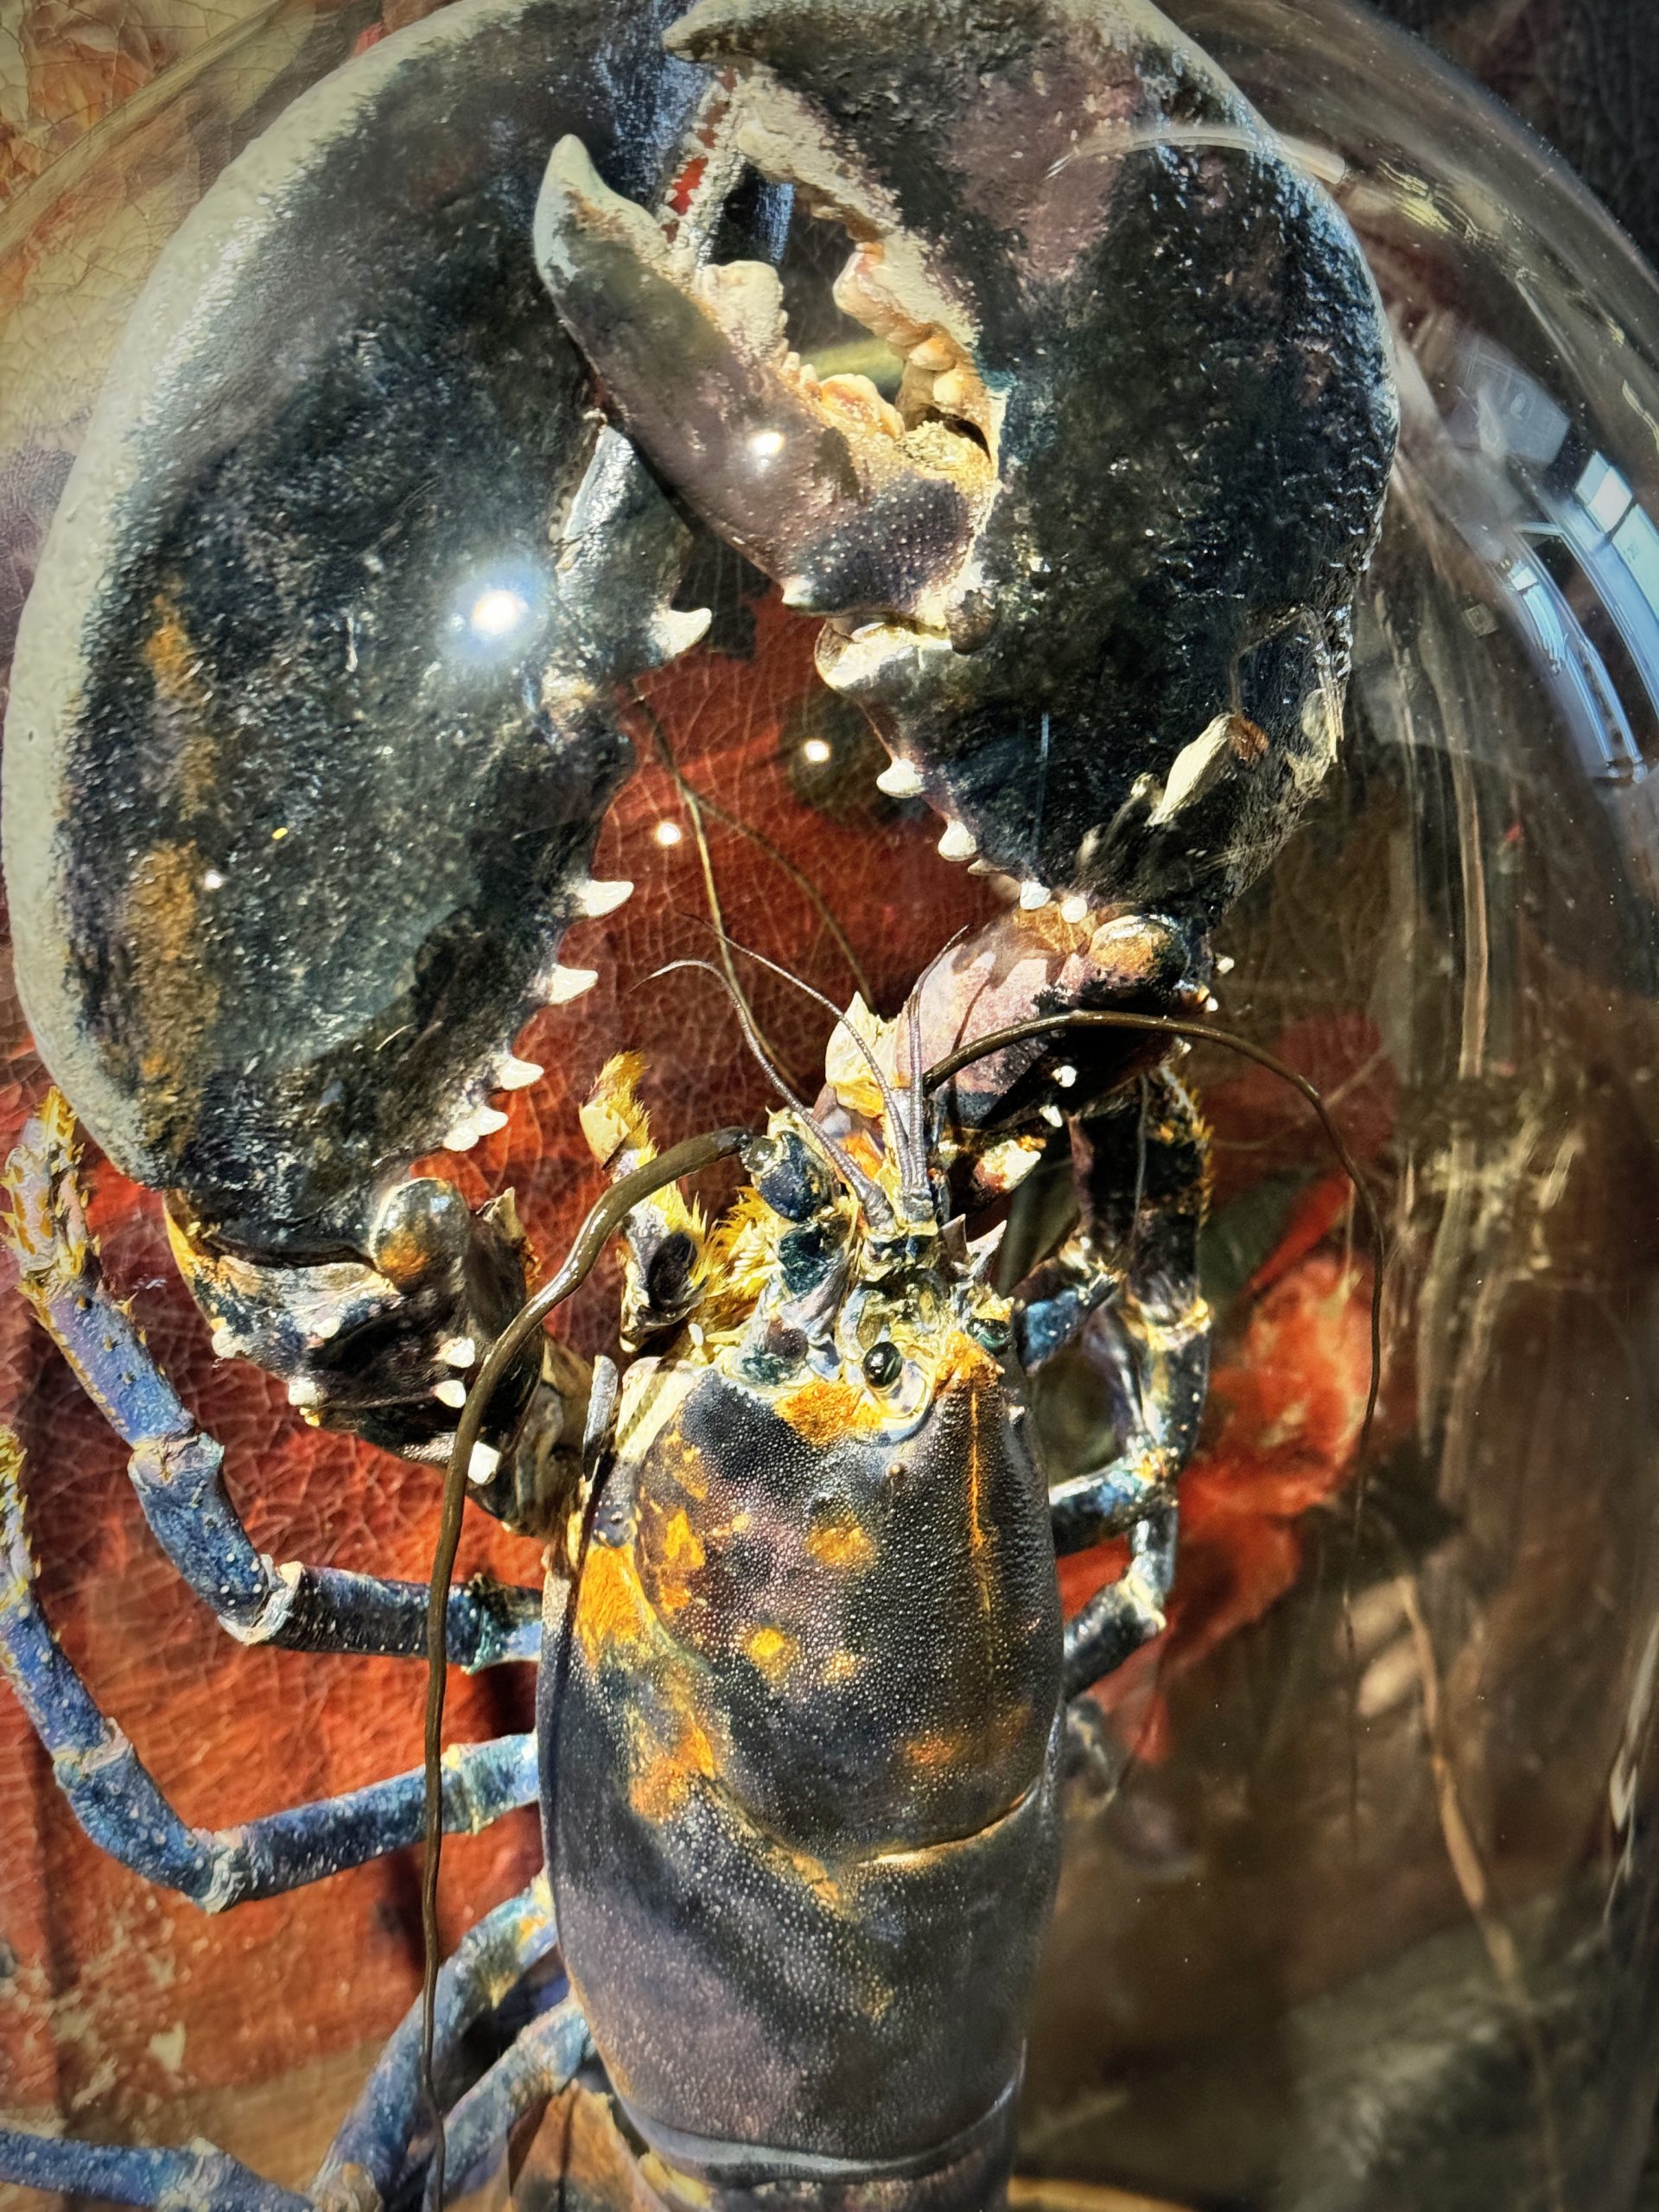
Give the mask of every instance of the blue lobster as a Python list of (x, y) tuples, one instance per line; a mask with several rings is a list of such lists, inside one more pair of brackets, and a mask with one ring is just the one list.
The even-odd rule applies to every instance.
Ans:
[[(1221, 73), (1146, 0), (701, 0), (692, 8), (461, 0), (319, 85), (248, 149), (183, 226), (144, 296), (69, 486), (25, 616), (6, 743), (3, 849), (26, 1010), (59, 1084), (7, 1174), (24, 1294), (123, 1439), (152, 1532), (232, 1635), (308, 1649), (414, 1656), (426, 1648), (426, 1589), (257, 1554), (200, 1432), (104, 1282), (76, 1178), (74, 1118), (166, 1203), (175, 1250), (220, 1353), (271, 1369), (304, 1415), (425, 1461), (547, 1551), (545, 1591), (438, 1581), (438, 1652), (468, 1667), (540, 1659), (536, 1734), (448, 1750), (432, 1809), (451, 1831), (540, 1802), (545, 1872), (478, 1923), (391, 2043), (302, 2197), (205, 2150), (129, 2151), (0, 2132), (0, 2177), (134, 2204), (347, 2209), (442, 2202), (537, 2101), (600, 2064), (640, 2204), (680, 2212), (965, 2212), (1002, 2201), (1028, 1998), (1058, 1865), (1058, 1795), (1078, 1695), (1161, 1626), (1177, 1550), (1176, 1483), (1204, 1410), (1210, 1320), (1197, 1281), (1207, 1140), (1171, 1048), (1209, 1004), (1213, 923), (1272, 861), (1337, 754), (1353, 596), (1375, 541), (1396, 428), (1382, 312), (1354, 238)], [(528, 1018), (593, 980), (558, 959), (563, 931), (627, 895), (591, 874), (597, 829), (632, 763), (618, 693), (702, 634), (676, 595), (705, 533), (734, 546), (823, 627), (817, 666), (887, 747), (883, 787), (938, 811), (942, 853), (1007, 879), (1007, 912), (933, 961), (892, 1020), (838, 1009), (823, 1091), (746, 1130), (657, 1152), (630, 1056), (607, 1067), (582, 1119), (615, 1182), (566, 1266), (528, 1307), (529, 1254), (509, 1203), (479, 1211), (410, 1162), (500, 1126), (492, 1096), (539, 1077), (512, 1048)], [(212, 1910), (318, 1878), (418, 1838), (428, 1812), (419, 1772), (213, 1835), (186, 1828), (60, 1649), (34, 1596), (16, 1446), (0, 1454), (0, 1656), (83, 1827), (117, 1859)], [(775, 261), (794, 204), (849, 233), (837, 302), (896, 356), (896, 383), (819, 374), (791, 352)], [(1086, 1341), (1118, 1432), (1108, 1460), (1050, 1491), (1025, 1425), (1022, 1376)], [(996, 1286), (997, 1207), (1057, 1145), (1073, 1158), (1078, 1222), (1011, 1290)], [(626, 1366), (581, 1361), (534, 1325), (620, 1230)], [(1124, 1534), (1129, 1568), (1062, 1628), (1053, 1556)], [(682, 1193), (683, 1173), (739, 1152), (746, 1180), (713, 1222)]]

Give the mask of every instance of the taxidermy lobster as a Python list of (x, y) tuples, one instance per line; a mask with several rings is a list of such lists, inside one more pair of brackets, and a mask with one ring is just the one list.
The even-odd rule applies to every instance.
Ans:
[[(423, 2124), (421, 2022), (400, 2029), (303, 2199), (207, 2151), (125, 2151), (0, 2133), (0, 2176), (131, 2203), (365, 2208), (443, 2200), (533, 2105), (596, 2057), (634, 2148), (639, 2204), (946, 2212), (1001, 2201), (1029, 1989), (1054, 1880), (1066, 1704), (1160, 1628), (1176, 1553), (1175, 1484), (1204, 1408), (1210, 1321), (1197, 1281), (1206, 1138), (1169, 1055), (1207, 1001), (1213, 922), (1273, 859), (1336, 753), (1353, 595), (1376, 537), (1395, 428), (1380, 305), (1344, 222), (1216, 67), (1146, 0), (701, 0), (690, 12), (572, 0), (461, 0), (300, 99), (210, 191), (157, 268), (75, 469), (25, 616), (7, 737), (4, 850), (23, 997), (43, 1057), (83, 1122), (125, 1173), (164, 1191), (175, 1250), (222, 1355), (261, 1362), (308, 1417), (452, 1469), (435, 1648), (470, 1668), (542, 1655), (537, 1735), (450, 1750), (432, 1809), (453, 1829), (540, 1799), (547, 1873), (476, 1926), (429, 1993), (427, 2083), (445, 2118)], [(511, 1047), (531, 1014), (592, 981), (558, 961), (563, 930), (627, 895), (591, 875), (595, 833), (632, 761), (618, 691), (702, 634), (674, 596), (699, 531), (733, 545), (823, 628), (823, 680), (865, 709), (892, 757), (882, 785), (938, 810), (943, 853), (1011, 879), (1008, 912), (932, 962), (892, 1021), (844, 1016), (818, 1100), (658, 1156), (626, 1057), (604, 1071), (582, 1127), (617, 1179), (560, 1274), (526, 1307), (528, 1257), (509, 1204), (479, 1211), (410, 1162), (500, 1126), (493, 1096), (537, 1079)], [(119, 1432), (153, 1532), (232, 1635), (313, 1649), (415, 1655), (427, 1646), (424, 1589), (257, 1555), (200, 1433), (104, 1283), (80, 1208), (67, 1110), (51, 1106), (11, 1162), (12, 1229), (27, 1295)], [(0, 1651), (82, 1825), (118, 1858), (213, 1909), (321, 1878), (422, 1833), (419, 1774), (214, 1835), (185, 1828), (69, 1666), (33, 1597), (14, 1450), (3, 1467)], [(837, 301), (904, 360), (897, 392), (814, 372), (791, 353), (773, 261), (793, 194), (853, 241)], [(1116, 1456), (1050, 1493), (1023, 1427), (1020, 1377), (1085, 1334), (1114, 1407)], [(997, 1233), (969, 1234), (1061, 1137), (1074, 1155), (1079, 1224), (1006, 1296), (991, 1274)], [(582, 1362), (536, 1325), (620, 1229), (626, 1370)], [(465, 1493), (547, 1547), (547, 1593), (448, 1582)], [(1053, 1555), (1123, 1533), (1129, 1568), (1062, 1630)], [(712, 1224), (679, 1192), (678, 1175), (740, 1151), (747, 1179)], [(518, 2017), (480, 2076), (468, 2028)]]

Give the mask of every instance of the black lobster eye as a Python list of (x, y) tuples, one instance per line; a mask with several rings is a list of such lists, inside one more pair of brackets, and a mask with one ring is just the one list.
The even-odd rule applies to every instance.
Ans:
[(873, 1388), (886, 1388), (897, 1379), (903, 1363), (899, 1352), (890, 1341), (883, 1340), (874, 1344), (865, 1355), (862, 1363), (864, 1375)]

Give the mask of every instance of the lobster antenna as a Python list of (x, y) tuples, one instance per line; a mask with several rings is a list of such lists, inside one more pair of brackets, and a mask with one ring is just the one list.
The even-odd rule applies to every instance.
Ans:
[[(868, 1065), (881, 1095), (884, 1114), (902, 1144), (907, 1124), (899, 1108), (896, 1095), (867, 1040), (854, 1027), (845, 1014), (824, 994), (775, 961), (720, 931), (728, 948), (764, 967), (829, 1012), (834, 1017), (837, 1028), (844, 1028)], [(901, 1179), (908, 1195), (913, 1188), (901, 1148)]]
[(926, 1122), (927, 1107), (919, 1001), (914, 989), (906, 1001), (906, 1061), (911, 1112), (909, 1126), (910, 1158), (906, 1164), (905, 1187), (907, 1197), (925, 1198), (931, 1207), (932, 1193), (927, 1163), (928, 1151)]
[[(923, 1086), (930, 1093), (941, 1088), (966, 1066), (1015, 1044), (1072, 1027), (1111, 1028), (1213, 1044), (1251, 1060), (1294, 1088), (1314, 1112), (1365, 1217), (1376, 1258), (1370, 1300), (1370, 1380), (1357, 1457), (1362, 1462), (1377, 1407), (1382, 1367), (1382, 1292), (1388, 1239), (1378, 1208), (1319, 1089), (1306, 1077), (1266, 1049), (1213, 1024), (1196, 1020), (1120, 1010), (1080, 1009), (1036, 1017), (988, 1033), (952, 1052), (926, 1071)], [(1363, 1508), (1363, 1478), (1356, 1494), (1356, 1512)]]
[(780, 1072), (767, 1053), (747, 1010), (747, 1003), (723, 972), (710, 963), (686, 957), (656, 969), (645, 981), (690, 969), (709, 975), (728, 993), (753, 1057), (795, 1109), (802, 1123), (853, 1190), (872, 1225), (881, 1228), (892, 1222), (892, 1210), (883, 1191), (859, 1168), (849, 1154), (819, 1127), (808, 1107)]
[(684, 805), (692, 828), (713, 932), (720, 944), (725, 976), (734, 1003), (746, 1011), (750, 1027), (766, 1042), (758, 1017), (742, 991), (728, 948), (731, 942), (724, 927), (724, 914), (714, 869), (713, 857), (704, 823), (705, 799), (688, 781), (678, 766), (665, 727), (636, 683), (626, 687), (632, 704), (649, 725), (661, 760)]
[(442, 1726), (448, 1669), (448, 1600), (460, 1541), (472, 1457), (494, 1392), (525, 1343), (552, 1310), (579, 1287), (632, 1208), (665, 1185), (736, 1154), (752, 1134), (745, 1128), (729, 1127), (683, 1142), (617, 1180), (588, 1213), (558, 1272), (522, 1306), (494, 1343), (477, 1372), (460, 1417), (444, 1478), (441, 1521), (428, 1597), (424, 1767), (424, 1853), (422, 1904), (423, 1953), (420, 2081), (434, 2131), (435, 2202), (443, 2202), (446, 2148), (444, 2120), (435, 2080), (436, 1991), (442, 1946), (437, 1916), (438, 1884), (442, 1849)]

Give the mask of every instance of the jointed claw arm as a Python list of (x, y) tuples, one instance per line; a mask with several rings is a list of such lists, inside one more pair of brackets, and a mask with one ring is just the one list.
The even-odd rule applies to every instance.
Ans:
[[(67, 1109), (54, 1091), (11, 1154), (4, 1176), (10, 1206), (2, 1226), (19, 1260), (21, 1289), (92, 1400), (130, 1450), (129, 1474), (151, 1532), (186, 1581), (238, 1641), (300, 1649), (396, 1656), (418, 1656), (424, 1649), (427, 1586), (338, 1569), (274, 1561), (257, 1551), (222, 1482), (223, 1446), (201, 1430), (154, 1361), (131, 1315), (110, 1291), (86, 1216)], [(451, 1591), (448, 1644), (454, 1662), (471, 1670), (511, 1660), (535, 1661), (539, 1649), (540, 1595), (480, 1576)]]

